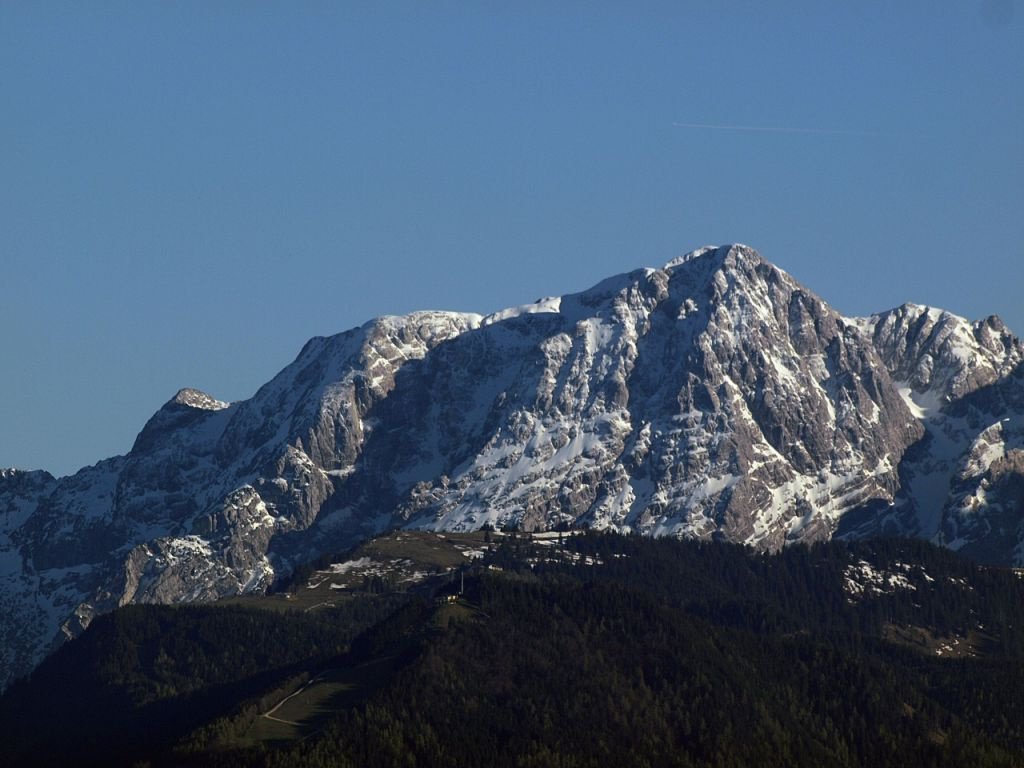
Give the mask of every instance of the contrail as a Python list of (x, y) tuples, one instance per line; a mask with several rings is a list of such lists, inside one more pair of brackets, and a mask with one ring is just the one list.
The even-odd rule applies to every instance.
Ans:
[(814, 127), (762, 126), (752, 125), (718, 124), (681, 122), (673, 122), (672, 125), (676, 127), (702, 129), (761, 132), (841, 135), (864, 136), (886, 136), (893, 137), (905, 135), (897, 133), (880, 131), (818, 128)]

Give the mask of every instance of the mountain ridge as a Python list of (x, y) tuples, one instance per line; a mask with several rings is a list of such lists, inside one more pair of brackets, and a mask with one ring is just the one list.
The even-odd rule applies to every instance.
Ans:
[(1024, 347), (997, 318), (971, 323), (954, 315), (909, 304), (865, 319), (847, 318), (746, 245), (699, 248), (657, 269), (643, 268), (606, 279), (587, 290), (485, 315), (432, 311), (381, 317), (339, 334), (309, 339), (296, 358), (249, 399), (229, 404), (186, 387), (148, 419), (128, 455), (107, 459), (67, 477), (0, 472), (0, 510), (8, 509), (0, 537), (4, 566), (0, 599), (11, 618), (1, 625), (0, 668), (16, 675), (54, 643), (80, 632), (95, 615), (130, 602), (181, 602), (263, 590), (300, 563), (396, 526), (442, 530), (473, 530), (489, 524), (541, 529), (570, 524), (662, 535), (721, 538), (765, 549), (824, 538), (908, 534), (937, 540), (988, 562), (1010, 564), (1024, 560), (1017, 490), (1024, 459)]

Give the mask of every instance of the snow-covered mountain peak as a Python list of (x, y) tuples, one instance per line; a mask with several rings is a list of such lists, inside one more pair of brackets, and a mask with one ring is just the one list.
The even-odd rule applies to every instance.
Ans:
[(993, 524), (1006, 534), (984, 556), (998, 562), (1024, 558), (1014, 499), (1024, 467), (1024, 350), (996, 317), (978, 323), (914, 304), (864, 319), (844, 319), (811, 291), (745, 245), (698, 248), (658, 269), (642, 268), (604, 279), (586, 290), (488, 314), (429, 311), (379, 317), (343, 333), (312, 338), (289, 364), (247, 400), (226, 404), (194, 389), (183, 389), (149, 418), (131, 451), (56, 481), (44, 473), (0, 472), (0, 565), (0, 654), (0, 676), (28, 669), (53, 640), (79, 631), (94, 614), (134, 600), (188, 601), (260, 590), (301, 562), (347, 547), (389, 527), (466, 530), (489, 524), (545, 529), (561, 524), (736, 541), (771, 550), (796, 541), (893, 533), (932, 536), (941, 529), (958, 547), (992, 539)]
[(888, 311), (853, 321), (879, 354), (912, 414), (926, 430), (920, 443), (911, 447), (901, 465), (901, 488), (892, 519), (883, 516), (874, 522), (874, 530), (894, 529), (940, 542), (985, 562), (1018, 563), (1024, 550), (1024, 521), (1018, 511), (1024, 509), (1024, 475), (1017, 457), (1024, 444), (1024, 346), (995, 315), (975, 323), (948, 311), (909, 302)]
[[(167, 445), (169, 441), (174, 442), (182, 440), (189, 441), (191, 434), (199, 423), (205, 423), (218, 414), (226, 414), (232, 411), (231, 404), (217, 400), (204, 392), (191, 388), (185, 388), (180, 390), (152, 416), (140, 432), (133, 446), (131, 453), (136, 455), (153, 452)], [(216, 420), (222, 424), (227, 421), (222, 417)]]
[(176, 404), (198, 409), (214, 411), (223, 409), (229, 407), (229, 403), (218, 400), (207, 394), (199, 390), (192, 388), (183, 388), (177, 392), (171, 402)]
[(907, 383), (916, 394), (931, 392), (942, 398), (958, 399), (1007, 375), (1024, 361), (1024, 346), (995, 315), (975, 323), (948, 311), (918, 304), (906, 303), (894, 309), (874, 315), (862, 322), (860, 327), (868, 333), (894, 378)]
[[(26, 484), (40, 484), (54, 481), (55, 479), (50, 473), (43, 470), (26, 470), (11, 467), (7, 468), (0, 468), (0, 494), (3, 494), (7, 489)], [(2, 512), (2, 504), (0, 504), (0, 512)]]
[(672, 259), (661, 268), (665, 271), (671, 272), (684, 265), (703, 260), (713, 260), (718, 267), (744, 261), (769, 264), (754, 248), (741, 243), (733, 243), (715, 246), (707, 245)]

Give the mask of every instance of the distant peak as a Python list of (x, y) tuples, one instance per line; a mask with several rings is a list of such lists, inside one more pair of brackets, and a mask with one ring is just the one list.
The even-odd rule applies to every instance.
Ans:
[(965, 318), (943, 309), (927, 305), (910, 302), (906, 302), (897, 307), (874, 315), (871, 318), (876, 322), (892, 318), (906, 323), (923, 322), (933, 325), (960, 325), (966, 327), (971, 325), (970, 321)]
[(44, 470), (24, 470), (13, 467), (7, 467), (5, 468), (0, 468), (0, 480), (12, 480), (16, 482), (28, 479), (34, 480), (40, 478), (52, 480), (53, 476)]
[(227, 402), (220, 401), (201, 391), (193, 388), (182, 388), (175, 396), (172, 401), (173, 403), (197, 409), (214, 411), (223, 409), (229, 406)]
[(906, 324), (920, 322), (932, 326), (960, 328), (966, 332), (975, 333), (986, 331), (1015, 339), (1013, 332), (998, 315), (990, 315), (981, 320), (975, 321), (941, 308), (909, 302), (899, 306), (873, 315), (864, 321), (873, 324), (896, 321)]

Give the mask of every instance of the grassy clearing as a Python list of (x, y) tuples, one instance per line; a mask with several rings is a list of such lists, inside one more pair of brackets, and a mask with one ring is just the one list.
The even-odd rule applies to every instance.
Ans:
[[(269, 745), (305, 738), (321, 730), (329, 719), (337, 713), (360, 704), (392, 678), (402, 658), (414, 642), (413, 638), (407, 637), (391, 645), (386, 654), (357, 665), (333, 668), (320, 673), (309, 683), (295, 692), (283, 698), (256, 719), (240, 739), (234, 741), (236, 746), (251, 746), (261, 743)], [(453, 623), (480, 619), (480, 610), (460, 599), (454, 602), (438, 605), (426, 626), (422, 627), (413, 634), (418, 637), (431, 628), (444, 630)]]
[(302, 727), (270, 719), (262, 716), (257, 718), (251, 727), (239, 741), (237, 746), (254, 746), (259, 743), (271, 744), (289, 742), (301, 738), (303, 734)]
[(254, 595), (226, 598), (217, 601), (217, 605), (238, 605), (282, 612), (293, 611), (305, 611), (335, 607), (357, 598), (351, 591), (331, 590), (329, 584), (321, 584), (314, 588), (305, 588), (289, 594)]
[(954, 658), (977, 657), (986, 655), (995, 641), (991, 635), (971, 629), (966, 637), (957, 635), (941, 636), (925, 628), (909, 625), (902, 626), (890, 623), (883, 627), (882, 637), (887, 641), (912, 648), (926, 654), (946, 658)]
[[(344, 558), (339, 558), (339, 567), (316, 571), (303, 586), (285, 594), (255, 595), (227, 598), (217, 602), (222, 605), (239, 605), (284, 612), (289, 610), (308, 611), (330, 609), (341, 605), (363, 591), (368, 577), (383, 577), (388, 579), (393, 590), (402, 590), (431, 578), (435, 578), (472, 561), (472, 555), (489, 547), (488, 535), (481, 531), (469, 533), (437, 533), (421, 531), (398, 531), (365, 543)], [(496, 541), (502, 534), (491, 533), (489, 537)]]
[(390, 680), (397, 663), (397, 656), (387, 656), (353, 667), (339, 668), (326, 671), (313, 682), (280, 703), (274, 708), (258, 718), (239, 741), (240, 746), (296, 740), (308, 736), (321, 728), (331, 715), (360, 703)]
[(456, 602), (442, 605), (435, 611), (433, 622), (435, 626), (442, 629), (446, 629), (450, 624), (470, 620), (474, 618), (478, 615), (478, 611), (461, 600)]
[(421, 531), (401, 531), (370, 541), (359, 549), (359, 554), (374, 556), (381, 559), (407, 559), (420, 566), (431, 566), (438, 569), (447, 569), (460, 566), (468, 562), (469, 558), (463, 553), (472, 550), (481, 550), (487, 545), (484, 532), (438, 534)]

